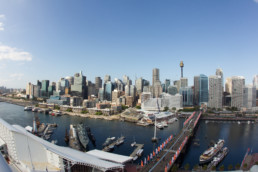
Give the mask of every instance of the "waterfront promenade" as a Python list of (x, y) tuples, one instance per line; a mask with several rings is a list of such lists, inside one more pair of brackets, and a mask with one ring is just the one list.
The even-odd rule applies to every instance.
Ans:
[(185, 121), (183, 129), (171, 140), (173, 141), (167, 142), (167, 143), (157, 155), (153, 157), (153, 159), (148, 161), (144, 166), (143, 161), (138, 169), (138, 171), (143, 171), (141, 172), (148, 171), (153, 171), (158, 172), (169, 171), (174, 164), (177, 159), (180, 155), (180, 154), (185, 147), (189, 139), (194, 133), (193, 133), (196, 126), (201, 116), (201, 112), (195, 112)]

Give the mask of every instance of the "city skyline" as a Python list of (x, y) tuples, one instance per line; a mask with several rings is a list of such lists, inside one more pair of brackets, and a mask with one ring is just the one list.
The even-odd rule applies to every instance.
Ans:
[(42, 2), (22, 1), (1, 2), (0, 11), (0, 84), (10, 88), (25, 88), (27, 82), (48, 79), (55, 82), (62, 77), (71, 76), (82, 69), (87, 79), (93, 82), (98, 75), (103, 79), (106, 74), (111, 75), (112, 81), (125, 75), (129, 76), (134, 84), (135, 76), (152, 81), (152, 68), (160, 68), (160, 80), (163, 84), (166, 79), (179, 80), (181, 74), (180, 61), (184, 61), (184, 77), (188, 77), (188, 85), (193, 85), (194, 76), (202, 74), (209, 76), (215, 74), (215, 70), (219, 67), (223, 69), (225, 79), (232, 76), (244, 76), (247, 84), (252, 83), (253, 76), (257, 74), (256, 69), (258, 53), (256, 46), (258, 42), (258, 24), (257, 20), (258, 12), (258, 4), (254, 0), (240, 1), (214, 1), (206, 2), (200, 0), (196, 2), (168, 1), (162, 3), (155, 1), (133, 1), (127, 2), (107, 1), (80, 1), (76, 3), (66, 3), (47, 1)]

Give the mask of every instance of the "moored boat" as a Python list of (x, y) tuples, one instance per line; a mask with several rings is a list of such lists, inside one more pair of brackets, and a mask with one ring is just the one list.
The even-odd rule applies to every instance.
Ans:
[(86, 133), (86, 132), (85, 128), (83, 124), (78, 124), (77, 127), (77, 131), (79, 139), (80, 142), (85, 149), (86, 149), (87, 146), (89, 142), (89, 139)]
[(173, 122), (177, 121), (177, 118), (173, 118), (169, 119), (167, 123), (170, 124), (175, 123)]
[(219, 153), (215, 158), (214, 156), (214, 158), (208, 166), (208, 169), (212, 168), (214, 165), (216, 167), (225, 157), (228, 153), (228, 151), (229, 151), (227, 147), (224, 147)]
[(210, 162), (217, 154), (222, 148), (224, 146), (224, 142), (226, 141), (220, 139), (213, 147), (211, 147), (208, 149), (201, 155), (199, 161), (200, 159), (199, 163), (201, 164), (204, 164)]
[(24, 111), (32, 111), (33, 108), (30, 106), (26, 106), (24, 109)]
[(160, 129), (163, 129), (164, 128), (162, 124), (160, 123), (156, 123), (156, 127)]

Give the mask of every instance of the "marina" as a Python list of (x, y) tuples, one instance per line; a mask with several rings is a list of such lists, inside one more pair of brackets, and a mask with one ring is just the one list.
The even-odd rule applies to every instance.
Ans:
[(130, 155), (130, 157), (134, 157), (133, 158), (137, 156), (138, 157), (142, 156), (143, 150), (142, 148), (144, 147), (144, 144), (135, 144), (136, 148), (134, 150)]
[(108, 152), (113, 150), (115, 146), (117, 146), (121, 145), (124, 141), (125, 137), (123, 136), (119, 137), (116, 141), (115, 138), (116, 137), (108, 138), (107, 139), (103, 145), (104, 145), (104, 148), (101, 150)]

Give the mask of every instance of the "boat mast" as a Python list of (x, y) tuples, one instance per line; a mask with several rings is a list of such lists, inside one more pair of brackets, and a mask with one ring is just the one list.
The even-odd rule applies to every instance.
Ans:
[[(154, 136), (152, 140), (153, 141), (157, 141), (156, 132), (156, 115), (154, 115), (155, 117), (155, 121), (154, 132)], [(159, 115), (160, 110), (158, 102), (158, 98), (157, 100), (158, 113)]]

